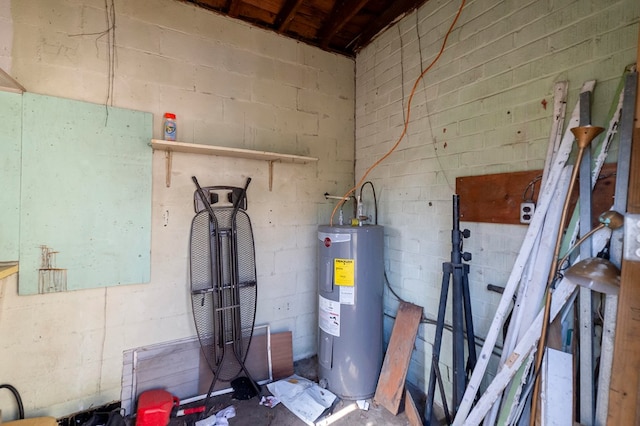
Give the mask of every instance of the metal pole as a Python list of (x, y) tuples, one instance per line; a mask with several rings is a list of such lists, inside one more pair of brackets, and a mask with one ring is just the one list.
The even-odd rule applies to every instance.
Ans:
[(462, 400), (466, 383), (466, 375), (464, 359), (463, 311), (464, 302), (463, 299), (463, 283), (461, 258), (462, 236), (459, 229), (459, 195), (453, 195), (453, 229), (451, 234), (452, 242), (451, 260), (453, 272), (452, 307), (453, 343), (453, 409), (455, 414)]

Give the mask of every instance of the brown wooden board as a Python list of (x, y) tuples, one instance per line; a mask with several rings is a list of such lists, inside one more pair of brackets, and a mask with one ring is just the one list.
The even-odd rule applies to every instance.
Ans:
[(416, 406), (412, 396), (408, 389), (405, 389), (405, 412), (407, 416), (410, 426), (421, 426), (423, 425), (420, 414)]
[(374, 398), (374, 402), (384, 407), (394, 415), (398, 413), (410, 360), (423, 311), (422, 307), (406, 302), (401, 302), (397, 314), (377, 386)]
[[(623, 259), (622, 264), (620, 290), (618, 302), (611, 381), (610, 382), (607, 425), (640, 425), (640, 419), (640, 285), (640, 263)], [(636, 127), (633, 140), (628, 199), (628, 213), (640, 214), (640, 127)]]
[[(460, 221), (508, 224), (520, 224), (520, 206), (525, 198), (537, 201), (540, 185), (538, 180), (533, 187), (533, 191), (527, 189), (530, 183), (542, 175), (542, 170), (460, 177), (456, 178), (456, 192), (460, 197)], [(592, 202), (593, 220), (593, 226), (599, 225), (598, 216), (612, 207), (615, 188), (615, 173), (617, 168), (617, 164), (604, 164), (594, 189)], [(569, 206), (571, 212), (577, 200), (579, 194), (575, 193)]]
[(294, 374), (292, 347), (292, 334), (291, 330), (286, 332), (276, 333), (271, 335), (271, 346), (272, 370), (273, 380), (277, 380), (288, 377)]
[[(611, 380), (610, 384), (607, 425), (640, 425), (640, 287), (639, 283), (640, 269), (640, 263), (622, 259), (622, 265), (620, 290), (618, 301)], [(635, 214), (640, 213), (640, 84), (636, 86), (635, 123), (632, 141), (629, 183), (627, 202), (627, 212)], [(638, 35), (637, 58), (636, 63), (640, 63), (640, 30)]]
[[(269, 379), (267, 336), (266, 334), (254, 334), (244, 364), (247, 369), (254, 380), (258, 382)], [(213, 391), (231, 390), (231, 379), (229, 374), (237, 372), (244, 376), (240, 369), (239, 365), (235, 359), (231, 346), (225, 353), (225, 357), (222, 364), (222, 376), (217, 379)], [(206, 395), (214, 376), (205, 356), (200, 351), (199, 370), (200, 374), (199, 378), (198, 395)]]

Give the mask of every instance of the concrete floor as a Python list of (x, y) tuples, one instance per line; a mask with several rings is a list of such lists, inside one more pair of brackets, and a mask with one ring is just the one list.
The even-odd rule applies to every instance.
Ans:
[[(212, 414), (233, 405), (237, 414), (229, 420), (229, 425), (248, 426), (304, 426), (305, 422), (300, 419), (291, 412), (281, 403), (274, 408), (270, 408), (260, 405), (258, 397), (247, 400), (237, 400), (232, 398), (232, 394), (226, 394), (212, 398), (212, 408), (208, 413)], [(387, 425), (392, 426), (410, 425), (409, 420), (403, 410), (395, 416), (382, 406), (378, 406), (369, 400), (370, 406), (368, 410), (360, 410), (354, 401), (339, 400), (334, 406), (332, 412), (316, 424), (324, 426), (352, 426), (356, 425), (369, 426)], [(294, 363), (295, 373), (317, 383), (317, 371), (315, 357)], [(186, 416), (171, 420), (170, 426), (188, 426), (193, 424), (198, 417), (192, 416)], [(419, 410), (424, 408), (424, 400), (416, 402)], [(263, 394), (268, 395), (269, 391), (263, 385)], [(435, 421), (433, 426), (443, 424), (441, 421)]]

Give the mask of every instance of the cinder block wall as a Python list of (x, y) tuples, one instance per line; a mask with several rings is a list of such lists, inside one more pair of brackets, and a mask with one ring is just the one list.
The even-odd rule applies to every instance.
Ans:
[(7, 0), (0, 2), (0, 40), (4, 40), (0, 45), (0, 68), (7, 70), (10, 68), (11, 62), (11, 44), (13, 32), (12, 22), (10, 10), (10, 4)]
[[(255, 237), (259, 295), (256, 324), (270, 324), (273, 331), (292, 330), (295, 360), (316, 353), (316, 226), (328, 222), (333, 204), (324, 199), (324, 192), (336, 193), (352, 185), (354, 152), (354, 61), (276, 35), (173, 0), (115, 0), (115, 58), (110, 105), (151, 112), (154, 116), (153, 136), (161, 137), (162, 114), (167, 111), (177, 113), (179, 141), (280, 152), (320, 158), (317, 162), (304, 165), (273, 164), (273, 191), (269, 190), (268, 162), (178, 153), (173, 154), (170, 188), (165, 185), (165, 152), (153, 153), (152, 266), (150, 283), (26, 297), (17, 295), (16, 276), (0, 281), (0, 380), (15, 385), (23, 396), (26, 414), (62, 416), (119, 399), (123, 351), (195, 335), (188, 285), (188, 237), (193, 210), (194, 174), (202, 185), (244, 185), (247, 177), (252, 178), (247, 197)], [(108, 36), (99, 35), (105, 28), (105, 2), (82, 0), (40, 0), (27, 2), (0, 0), (0, 65), (31, 92), (105, 104), (109, 86)], [(15, 405), (8, 391), (0, 395), (4, 421), (16, 417)]]
[[(583, 81), (597, 79), (593, 103), (592, 123), (606, 126), (605, 116), (625, 66), (635, 62), (640, 4), (635, 0), (566, 2), (548, 1), (505, 2), (496, 0), (469, 0), (466, 5), (440, 59), (419, 84), (413, 98), (408, 133), (395, 152), (369, 175), (378, 192), (380, 224), (385, 226), (385, 267), (394, 290), (407, 300), (425, 307), (427, 317), (436, 318), (442, 280), (442, 263), (450, 260), (452, 215), (452, 201), (456, 177), (492, 173), (542, 169), (551, 125), (554, 82), (569, 80), (568, 111), (572, 110)], [(411, 90), (420, 73), (437, 55), (460, 2), (431, 0), (380, 36), (356, 57), (356, 182), (375, 160), (390, 149), (400, 136)], [(472, 253), (469, 280), (476, 334), (481, 338), (486, 335), (501, 295), (486, 291), (487, 284), (505, 285), (526, 231), (526, 227), (462, 222), (461, 227), (471, 229), (471, 237), (464, 242), (464, 249)], [(425, 389), (428, 383), (434, 325), (422, 324), (407, 379)], [(451, 334), (445, 331), (441, 356), (441, 369), (450, 395), (451, 365)], [(388, 291), (385, 295), (385, 313), (395, 315), (398, 302)], [(393, 321), (388, 317), (384, 327), (388, 339)], [(451, 305), (449, 300), (447, 321), (450, 321)]]

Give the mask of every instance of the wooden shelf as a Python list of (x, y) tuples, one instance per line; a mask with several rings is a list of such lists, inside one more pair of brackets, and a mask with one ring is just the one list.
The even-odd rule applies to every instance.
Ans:
[(19, 268), (18, 266), (18, 262), (0, 262), (0, 280), (18, 272)]
[(166, 152), (166, 186), (170, 187), (171, 161), (173, 152), (179, 152), (206, 155), (211, 155), (232, 157), (257, 160), (265, 161), (269, 162), (269, 190), (272, 189), (273, 162), (304, 164), (318, 161), (318, 158), (295, 155), (253, 150), (190, 143), (152, 139), (151, 142), (152, 149), (162, 150)]

